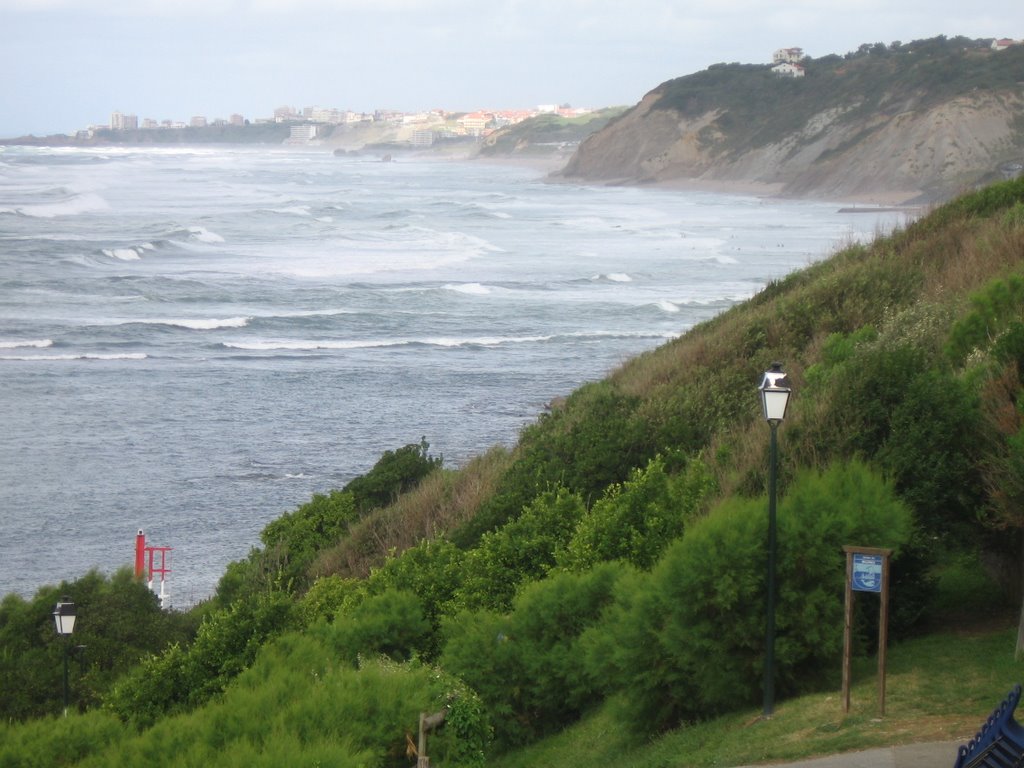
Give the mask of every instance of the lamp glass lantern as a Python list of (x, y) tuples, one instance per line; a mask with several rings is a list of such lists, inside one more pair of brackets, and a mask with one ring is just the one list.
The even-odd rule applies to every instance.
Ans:
[(770, 424), (776, 425), (784, 419), (792, 390), (787, 375), (782, 371), (780, 363), (773, 363), (770, 369), (764, 373), (761, 384), (759, 388), (762, 402), (764, 417)]
[(53, 612), (54, 621), (57, 634), (63, 636), (69, 636), (73, 633), (76, 619), (76, 606), (70, 599), (65, 597), (58, 602)]

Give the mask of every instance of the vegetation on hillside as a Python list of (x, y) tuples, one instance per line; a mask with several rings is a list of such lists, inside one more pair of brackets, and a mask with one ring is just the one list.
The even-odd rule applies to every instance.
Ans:
[(842, 114), (841, 119), (857, 123), (870, 116), (872, 124), (881, 125), (883, 118), (933, 106), (982, 88), (986, 91), (1017, 90), (1024, 73), (1024, 45), (997, 52), (990, 50), (987, 41), (942, 37), (905, 43), (864, 45), (844, 56), (834, 55), (803, 59), (804, 78), (779, 77), (766, 65), (716, 64), (701, 72), (670, 80), (655, 89), (661, 96), (653, 108), (674, 110), (685, 116), (694, 117), (719, 110), (722, 115), (704, 130), (727, 139), (714, 145), (722, 152), (737, 147), (758, 147), (774, 143), (801, 130), (817, 114), (837, 108)]
[[(892, 637), (921, 633), (934, 621), (1022, 600), (1024, 424), (1024, 178), (965, 195), (901, 230), (774, 282), (757, 296), (573, 393), (524, 430), (515, 449), (493, 451), (460, 469), (446, 469), (423, 441), (387, 453), (365, 476), (270, 523), (248, 559), (230, 565), (213, 599), (197, 609), (198, 630), (183, 625), (162, 648), (135, 646), (117, 676), (89, 689), (84, 683), (97, 660), (85, 654), (85, 676), (73, 675), (81, 713), (60, 726), (70, 748), (56, 759), (44, 747), (54, 722), (31, 719), (57, 709), (53, 695), (17, 710), (3, 699), (5, 725), (0, 763), (118, 765), (130, 754), (156, 764), (256, 763), (309, 762), (371, 766), (407, 765), (420, 713), (445, 707), (449, 718), (429, 747), (434, 765), (472, 765), (526, 746), (599, 712), (636, 740), (754, 705), (760, 698), (763, 630), (767, 436), (755, 390), (763, 370), (782, 360), (795, 391), (781, 436), (777, 689), (782, 697), (836, 688), (842, 622), (843, 544), (893, 547)], [(0, 657), (25, 689), (57, 691), (52, 666), (60, 656), (49, 613), (58, 592), (79, 603), (83, 630), (100, 600), (77, 581), (42, 591), (32, 602), (9, 596), (0, 607)], [(858, 617), (858, 650), (872, 651), (871, 610)], [(152, 614), (151, 604), (122, 609), (131, 616)], [(109, 630), (99, 622), (87, 625), (100, 641)]]
[(518, 155), (543, 155), (561, 151), (567, 147), (573, 147), (585, 138), (603, 127), (612, 119), (625, 110), (621, 107), (603, 109), (574, 118), (565, 118), (555, 114), (540, 115), (498, 130), (485, 139), (477, 151), (483, 157)]

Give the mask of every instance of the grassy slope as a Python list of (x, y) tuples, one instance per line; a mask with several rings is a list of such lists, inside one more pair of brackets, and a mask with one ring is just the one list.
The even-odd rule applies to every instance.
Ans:
[(886, 717), (878, 717), (877, 671), (874, 659), (861, 660), (854, 666), (850, 713), (843, 714), (838, 682), (835, 689), (782, 702), (769, 722), (760, 719), (758, 710), (747, 710), (679, 729), (648, 742), (635, 742), (615, 723), (614, 701), (577, 725), (556, 736), (491, 762), (491, 768), (568, 768), (612, 764), (621, 768), (720, 767), (792, 760), (882, 746), (931, 741), (967, 742), (1013, 683), (1024, 679), (1024, 664), (1013, 660), (1013, 634), (1005, 630), (943, 632), (906, 642), (890, 649), (886, 690)]

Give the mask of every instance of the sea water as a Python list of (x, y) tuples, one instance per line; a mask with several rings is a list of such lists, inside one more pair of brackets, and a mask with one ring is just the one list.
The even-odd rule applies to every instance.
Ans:
[(511, 444), (548, 403), (756, 293), (768, 282), (831, 254), (837, 247), (903, 223), (895, 213), (845, 214), (833, 203), (677, 191), (548, 183), (541, 172), (523, 167), (403, 158), (393, 162), (305, 149), (179, 148), (0, 148), (0, 592), (30, 596), (40, 586), (78, 578), (93, 567), (107, 574), (134, 561), (134, 534), (144, 528), (150, 544), (170, 547), (170, 604), (185, 607), (210, 595), (228, 562), (246, 557), (267, 522), (370, 469), (382, 452), (424, 439), (453, 468), (496, 444)]

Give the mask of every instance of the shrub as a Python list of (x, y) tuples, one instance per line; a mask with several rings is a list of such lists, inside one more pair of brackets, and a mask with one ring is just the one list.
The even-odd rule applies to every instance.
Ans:
[(125, 726), (111, 715), (92, 711), (86, 715), (63, 718), (40, 718), (17, 725), (0, 721), (0, 765), (21, 768), (50, 768), (55, 765), (74, 765), (103, 753), (113, 744), (128, 737)]
[(456, 603), (463, 608), (487, 608), (503, 610), (508, 608), (517, 589), (523, 583), (542, 578), (556, 564), (560, 552), (567, 544), (584, 512), (583, 500), (563, 487), (540, 494), (517, 518), (496, 531), (485, 534), (476, 548), (466, 553), (464, 561), (464, 579), (455, 596)]
[(985, 351), (998, 341), (1003, 334), (1020, 326), (1024, 316), (1024, 276), (1012, 275), (1007, 278), (993, 280), (980, 291), (970, 297), (970, 309), (952, 328), (946, 351), (955, 363), (962, 364), (973, 350)]
[(429, 621), (432, 629), (432, 640), (419, 648), (429, 658), (435, 658), (439, 650), (439, 636), (442, 618), (448, 612), (464, 579), (464, 553), (452, 543), (444, 539), (426, 539), (398, 556), (389, 558), (382, 566), (372, 572), (367, 583), (368, 588), (375, 592), (387, 589), (407, 590), (418, 598), (425, 618)]
[(136, 737), (123, 739), (90, 760), (89, 765), (224, 765), (228, 766), (329, 765), (345, 768), (395, 768), (408, 765), (407, 748), (416, 738), (420, 712), (448, 711), (450, 722), (429, 738), (428, 753), (437, 765), (480, 766), (491, 732), (479, 700), (468, 687), (439, 670), (419, 664), (397, 664), (384, 660), (365, 660), (358, 669), (338, 663), (325, 638), (326, 626), (308, 633), (284, 635), (265, 645), (253, 665), (201, 711), (165, 719)]
[(304, 583), (306, 569), (321, 550), (336, 543), (346, 532), (351, 524), (358, 519), (356, 496), (352, 492), (332, 490), (327, 495), (315, 494), (312, 499), (293, 512), (286, 513), (265, 526), (260, 535), (265, 551), (261, 559), (267, 569), (273, 562), (285, 582)]
[(424, 438), (419, 444), (413, 443), (393, 451), (385, 451), (369, 472), (350, 481), (344, 489), (353, 495), (356, 507), (360, 514), (364, 514), (375, 508), (386, 506), (394, 501), (400, 494), (412, 489), (426, 476), (443, 464), (443, 457), (433, 457), (428, 454), (429, 445)]
[(395, 590), (387, 590), (381, 594), (368, 597), (349, 612), (336, 618), (332, 626), (331, 645), (340, 658), (355, 666), (360, 656), (372, 658), (382, 655), (397, 661), (408, 660), (427, 644), (431, 636), (431, 625), (424, 615), (420, 601), (412, 593)]
[(293, 619), (294, 603), (289, 595), (279, 592), (267, 592), (234, 602), (227, 608), (217, 610), (206, 616), (196, 635), (195, 641), (186, 649), (177, 644), (143, 662), (115, 686), (105, 698), (104, 705), (125, 721), (142, 726), (151, 725), (160, 715), (192, 709), (206, 702), (214, 695), (223, 691), (227, 684), (251, 664), (263, 643), (289, 629)]
[(496, 743), (505, 748), (526, 743), (567, 725), (599, 700), (595, 685), (583, 667), (579, 639), (585, 629), (594, 623), (611, 599), (613, 585), (624, 568), (618, 564), (604, 564), (584, 574), (561, 573), (527, 586), (515, 600), (513, 611), (508, 616), (489, 611), (464, 612), (445, 623), (447, 640), (442, 657), (442, 666), (464, 680), (481, 695), (494, 726)]
[(0, 604), (0, 677), (3, 681), (3, 694), (0, 698), (0, 720), (21, 719), (60, 712), (61, 706), (61, 674), (64, 643), (55, 633), (52, 612), (58, 599), (65, 594), (76, 603), (79, 617), (70, 644), (71, 659), (70, 678), (71, 703), (80, 710), (96, 704), (129, 668), (150, 653), (159, 652), (170, 643), (187, 640), (195, 632), (195, 622), (188, 615), (162, 611), (158, 599), (129, 569), (121, 569), (109, 578), (93, 570), (76, 581), (40, 589), (30, 601), (10, 594)]
[(332, 622), (337, 616), (350, 610), (365, 598), (368, 592), (365, 580), (335, 576), (327, 576), (316, 580), (299, 602), (297, 608), (298, 616), (303, 626), (310, 626), (320, 621)]
[(611, 486), (600, 500), (583, 516), (559, 563), (573, 570), (586, 570), (600, 562), (623, 559), (640, 568), (650, 568), (670, 542), (682, 534), (685, 526), (695, 515), (715, 485), (706, 466), (700, 459), (693, 459), (683, 471), (674, 476), (668, 474), (663, 457), (657, 456), (643, 470), (635, 470), (625, 483)]
[[(754, 703), (759, 696), (763, 658), (766, 555), (766, 501), (732, 498), (693, 525), (667, 552), (648, 578), (625, 581), (612, 611), (586, 638), (588, 665), (595, 675), (607, 677), (610, 689), (624, 692), (625, 716), (634, 727), (659, 729)], [(897, 499), (891, 486), (863, 465), (855, 463), (822, 472), (800, 474), (779, 508), (776, 627), (776, 684), (781, 696), (812, 687), (835, 668), (841, 647), (845, 561), (842, 545), (899, 547), (912, 535), (912, 515)]]
[(982, 502), (981, 487), (978, 465), (980, 452), (981, 418), (979, 401), (970, 383), (947, 372), (933, 370), (924, 371), (907, 383), (902, 400), (892, 409), (890, 434), (878, 452), (877, 462), (893, 478), (899, 495), (914, 509), (921, 524), (933, 535), (950, 535), (965, 543), (976, 529), (977, 511)]

